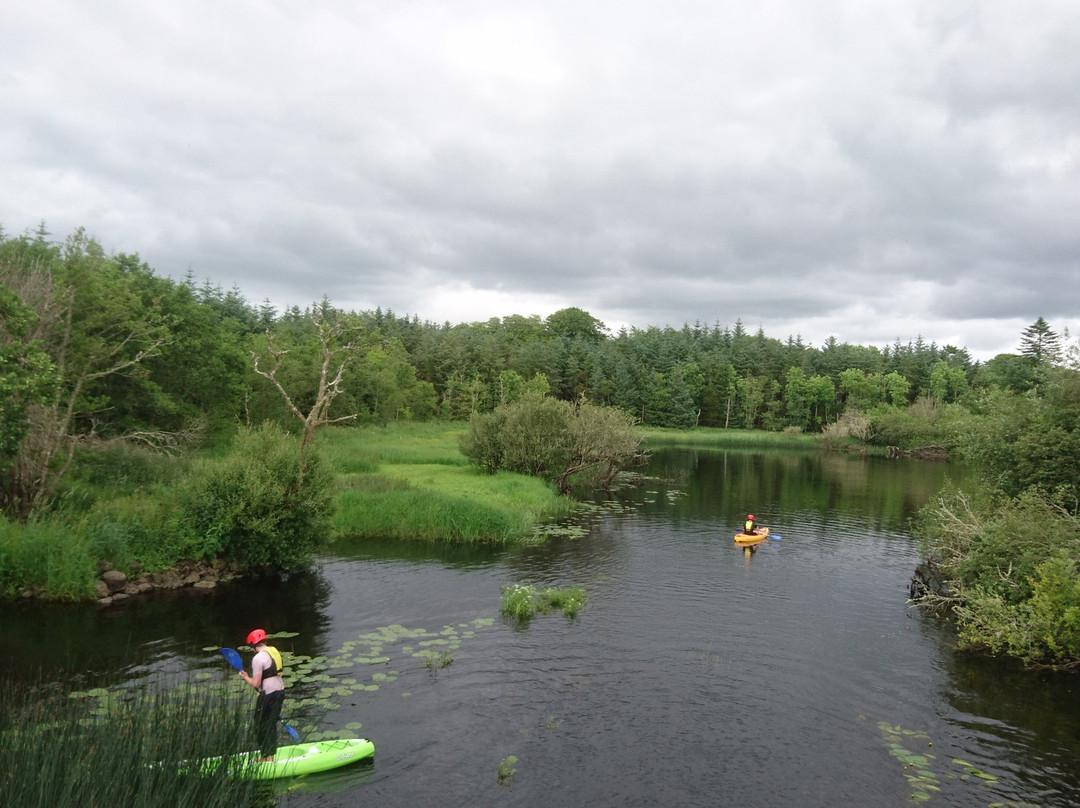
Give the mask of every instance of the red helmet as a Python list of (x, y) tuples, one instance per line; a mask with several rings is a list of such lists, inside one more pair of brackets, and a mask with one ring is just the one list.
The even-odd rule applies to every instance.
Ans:
[(257, 645), (258, 643), (267, 640), (267, 633), (261, 628), (253, 629), (248, 635), (247, 640), (248, 645), (253, 646)]
[[(748, 517), (746, 517), (750, 520), (754, 520), (755, 518), (753, 514), (748, 514)], [(250, 638), (249, 641), (250, 643)]]

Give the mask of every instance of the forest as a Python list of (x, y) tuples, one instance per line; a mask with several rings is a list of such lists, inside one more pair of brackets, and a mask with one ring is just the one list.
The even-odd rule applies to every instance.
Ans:
[[(865, 445), (909, 447), (941, 440), (933, 425), (947, 407), (993, 388), (1022, 394), (1035, 388), (1060, 351), (1060, 339), (1040, 317), (1015, 355), (1003, 355), (985, 363), (972, 362), (965, 348), (916, 339), (879, 348), (828, 340), (821, 346), (746, 331), (742, 323), (634, 328), (613, 334), (586, 311), (569, 307), (547, 317), (516, 313), (479, 323), (434, 323), (385, 311), (344, 312), (325, 299), (278, 312), (267, 303), (252, 305), (240, 291), (188, 278), (178, 282), (159, 276), (136, 255), (108, 254), (81, 230), (56, 244), (43, 232), (0, 238), (0, 282), (4, 297), (4, 429), (0, 452), (6, 466), (30, 449), (23, 431), (48, 432), (54, 443), (35, 448), (42, 456), (25, 471), (48, 489), (46, 466), (84, 441), (124, 438), (156, 445), (229, 436), (237, 424), (290, 423), (294, 415), (276, 386), (285, 387), (299, 409), (307, 413), (318, 397), (319, 363), (324, 350), (337, 351), (343, 366), (336, 395), (324, 416), (370, 423), (437, 418), (464, 420), (512, 400), (520, 390), (540, 384), (553, 398), (619, 407), (643, 425), (685, 429), (704, 427), (822, 432), (845, 419), (871, 418), (849, 434)], [(2, 493), (8, 509), (38, 494), (8, 475)], [(904, 421), (895, 414), (915, 406), (918, 418)], [(43, 404), (52, 422), (45, 429)]]
[[(158, 560), (242, 550), (252, 565), (299, 564), (326, 534), (328, 472), (307, 449), (319, 427), (433, 421), (470, 422), (474, 428), (463, 445), (479, 466), (495, 472), (507, 448), (490, 444), (512, 412), (556, 413), (565, 421), (581, 413), (617, 432), (630, 458), (637, 440), (626, 441), (628, 424), (679, 429), (761, 430), (815, 435), (822, 449), (913, 456), (949, 456), (970, 462), (982, 476), (979, 491), (947, 491), (927, 508), (917, 529), (934, 585), (922, 594), (924, 602), (957, 616), (963, 643), (1042, 664), (1073, 664), (1080, 656), (1080, 535), (1076, 520), (1080, 484), (1080, 347), (1040, 317), (1018, 336), (1018, 352), (975, 363), (964, 348), (913, 339), (882, 347), (853, 345), (830, 338), (820, 346), (746, 330), (741, 322), (625, 329), (613, 334), (586, 310), (570, 307), (544, 317), (521, 313), (474, 323), (435, 323), (384, 311), (343, 311), (326, 298), (280, 312), (206, 280), (162, 278), (136, 254), (108, 253), (82, 230), (55, 242), (42, 226), (36, 233), (0, 236), (0, 541), (0, 580), (9, 594), (19, 590), (10, 547), (34, 548), (33, 532), (50, 519), (63, 521), (72, 534), (89, 529), (71, 514), (69, 482), (93, 480), (120, 447), (141, 447), (142, 454), (121, 454), (125, 479), (138, 478), (136, 457), (203, 452), (202, 469), (168, 494), (145, 533), (172, 546)], [(130, 531), (120, 505), (91, 531), (98, 549)], [(284, 555), (267, 554), (259, 534), (288, 538)], [(126, 505), (145, 522), (151, 508)], [(228, 455), (213, 468), (205, 453)], [(238, 514), (238, 499), (257, 511)], [(301, 436), (297, 453), (289, 434)]]

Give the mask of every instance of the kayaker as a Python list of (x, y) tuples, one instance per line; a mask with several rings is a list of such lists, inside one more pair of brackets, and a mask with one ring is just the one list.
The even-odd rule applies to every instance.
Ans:
[(272, 761), (277, 748), (277, 727), (285, 694), (280, 652), (268, 643), (266, 632), (259, 627), (250, 632), (247, 638), (248, 645), (253, 647), (256, 652), (251, 664), (252, 671), (250, 675), (244, 670), (239, 671), (239, 675), (250, 685), (259, 691), (254, 714), (254, 721), (256, 736), (263, 756), (261, 761)]
[(754, 514), (748, 514), (744, 526), (744, 534), (754, 534), (756, 531), (756, 524)]

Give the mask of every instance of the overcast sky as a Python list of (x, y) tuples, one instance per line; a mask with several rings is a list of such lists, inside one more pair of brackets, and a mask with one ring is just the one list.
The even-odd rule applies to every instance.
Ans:
[(238, 287), (250, 304), (306, 305), (327, 295), (341, 309), (382, 309), (452, 323), (581, 307), (612, 328), (743, 322), (746, 329), (819, 346), (829, 337), (866, 346), (923, 340), (967, 348), (976, 360), (1018, 350), (1021, 330), (1040, 316), (1076, 337), (1080, 320), (1080, 5), (1076, 0), (574, 0), (95, 0), (37, 0), (6, 4), (0, 35), (0, 222), (8, 236), (34, 230), (43, 219), (56, 240), (82, 226), (110, 252), (138, 253), (159, 274)]

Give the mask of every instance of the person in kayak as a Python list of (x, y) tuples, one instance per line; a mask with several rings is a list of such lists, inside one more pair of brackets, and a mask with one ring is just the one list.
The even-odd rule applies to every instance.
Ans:
[(756, 525), (755, 518), (753, 514), (748, 514), (744, 526), (744, 534), (754, 534), (756, 531)]
[(250, 685), (259, 691), (254, 714), (254, 723), (256, 735), (263, 756), (262, 761), (272, 761), (277, 748), (277, 727), (285, 694), (285, 687), (282, 675), (282, 662), (280, 652), (268, 643), (266, 632), (260, 628), (250, 631), (246, 642), (256, 650), (252, 663), (252, 674), (240, 669), (239, 675)]

